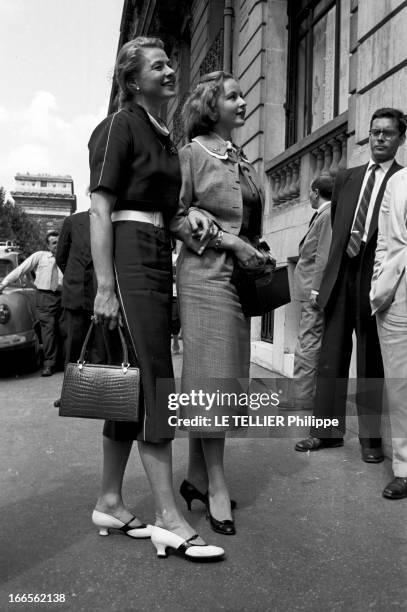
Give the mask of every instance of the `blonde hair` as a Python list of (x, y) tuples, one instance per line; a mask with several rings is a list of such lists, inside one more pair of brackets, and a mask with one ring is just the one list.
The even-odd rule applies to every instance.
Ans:
[(152, 37), (136, 37), (136, 38), (124, 44), (119, 51), (116, 61), (114, 74), (119, 88), (119, 106), (122, 107), (133, 100), (135, 95), (135, 80), (142, 70), (145, 58), (143, 50), (147, 48), (155, 48), (164, 49), (164, 44), (161, 39)]
[(183, 108), (182, 114), (185, 133), (189, 141), (196, 136), (206, 134), (212, 131), (217, 119), (217, 103), (219, 96), (222, 92), (224, 83), (226, 80), (234, 78), (232, 74), (222, 71), (216, 71), (204, 75), (198, 84), (189, 96), (186, 101)]

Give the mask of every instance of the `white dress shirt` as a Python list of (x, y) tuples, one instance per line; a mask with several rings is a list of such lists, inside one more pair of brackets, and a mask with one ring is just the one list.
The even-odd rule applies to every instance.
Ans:
[(33, 271), (35, 274), (35, 279), (34, 283), (37, 289), (43, 290), (54, 291), (61, 290), (63, 276), (56, 263), (54, 255), (49, 251), (38, 251), (29, 256), (26, 260), (11, 272), (3, 279), (1, 285), (6, 286), (17, 280), (25, 274)]
[(386, 174), (394, 162), (394, 159), (377, 164), (374, 160), (370, 159), (365, 175), (360, 192), (358, 203), (356, 208), (352, 226), (353, 227), (360, 204), (371, 170), (372, 165), (376, 164), (380, 167), (376, 169), (375, 176), (375, 181), (371, 196), (365, 224), (364, 233), (361, 241), (366, 242), (376, 199), (383, 180)]

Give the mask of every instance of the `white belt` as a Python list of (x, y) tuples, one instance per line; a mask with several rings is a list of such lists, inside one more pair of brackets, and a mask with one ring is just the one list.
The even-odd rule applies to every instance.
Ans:
[(163, 216), (161, 212), (152, 212), (133, 210), (122, 210), (118, 211), (111, 212), (111, 218), (112, 222), (121, 221), (136, 221), (145, 223), (149, 223), (157, 227), (164, 227), (164, 223)]

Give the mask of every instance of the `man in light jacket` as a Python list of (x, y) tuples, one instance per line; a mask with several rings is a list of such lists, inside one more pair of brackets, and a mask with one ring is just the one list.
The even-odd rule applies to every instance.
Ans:
[(386, 389), (392, 437), (394, 478), (384, 489), (383, 496), (390, 499), (399, 499), (407, 497), (407, 288), (406, 284), (407, 248), (407, 169), (402, 169), (388, 181), (380, 212), (378, 224), (378, 238), (370, 296), (373, 314), (375, 312), (386, 381)]
[(309, 196), (311, 207), (316, 211), (311, 219), (307, 233), (301, 241), (299, 247), (299, 258), (294, 273), (293, 299), (300, 301), (301, 307), (299, 330), (294, 359), (294, 380), (293, 409), (313, 409), (315, 386), (324, 322), (323, 313), (316, 303), (323, 272), (327, 262), (331, 238), (331, 217), (330, 213), (332, 192), (334, 180), (331, 176), (316, 178), (311, 184)]

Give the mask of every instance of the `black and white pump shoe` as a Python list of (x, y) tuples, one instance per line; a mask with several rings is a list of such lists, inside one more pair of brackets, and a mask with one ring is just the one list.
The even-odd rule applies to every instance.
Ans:
[(192, 561), (217, 561), (224, 557), (225, 551), (220, 547), (212, 545), (204, 545), (194, 544), (194, 541), (200, 536), (197, 534), (193, 535), (192, 537), (186, 540), (172, 532), (156, 526), (152, 528), (151, 540), (157, 551), (157, 556), (161, 558), (167, 557), (167, 549), (172, 549), (185, 558)]
[(127, 523), (124, 523), (118, 519), (108, 514), (95, 510), (92, 512), (92, 522), (99, 528), (99, 535), (104, 536), (109, 535), (109, 530), (112, 529), (120, 531), (130, 537), (138, 539), (145, 539), (151, 537), (153, 526), (148, 524), (142, 524), (135, 527), (129, 524), (135, 519), (134, 515)]

